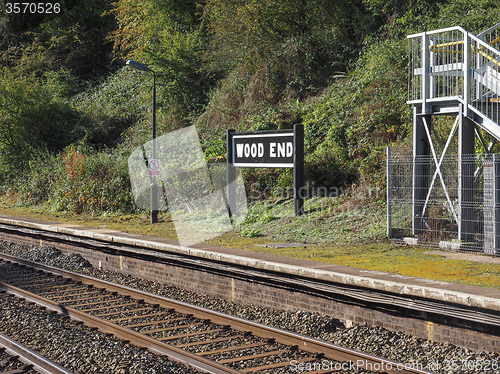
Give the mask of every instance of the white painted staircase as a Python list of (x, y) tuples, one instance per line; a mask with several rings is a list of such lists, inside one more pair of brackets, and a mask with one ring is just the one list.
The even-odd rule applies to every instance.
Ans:
[(416, 34), (408, 36), (410, 54), (409, 58), (410, 70), (408, 103), (417, 107), (420, 114), (438, 114), (455, 113), (459, 110), (495, 138), (500, 140), (500, 23), (477, 36), (460, 27), (454, 27)]

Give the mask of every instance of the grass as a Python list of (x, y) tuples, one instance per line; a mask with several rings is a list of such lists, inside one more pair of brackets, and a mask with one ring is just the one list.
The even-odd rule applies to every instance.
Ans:
[(159, 213), (159, 224), (155, 225), (150, 225), (150, 218), (148, 213), (140, 214), (100, 214), (102, 215), (79, 214), (71, 212), (53, 212), (50, 207), (44, 205), (30, 206), (18, 206), (13, 200), (3, 197), (0, 200), (0, 214), (25, 217), (62, 223), (65, 223), (119, 231), (137, 234), (149, 235), (172, 239), (176, 239), (175, 229), (173, 224), (169, 215), (162, 212)]
[[(292, 200), (271, 200), (256, 202), (250, 206), (246, 221), (236, 230), (224, 234), (210, 240), (209, 244), (302, 259), (310, 259), (316, 261), (365, 269), (426, 278), (434, 280), (496, 288), (500, 288), (500, 265), (495, 263), (481, 263), (447, 258), (429, 253), (429, 248), (404, 246), (389, 242), (385, 236), (385, 206), (382, 201), (364, 196), (344, 196), (336, 198), (315, 198), (306, 200), (306, 214), (300, 217), (293, 217)], [(154, 225), (149, 224), (149, 214), (109, 215), (95, 216), (63, 212), (53, 213), (45, 206), (23, 207), (16, 206), (15, 202), (4, 197), (0, 201), (0, 214), (29, 217), (65, 223), (104, 228), (126, 232), (176, 239), (175, 230), (169, 215), (163, 212), (159, 214), (159, 223)], [(256, 244), (279, 243), (285, 242), (311, 244), (306, 246), (281, 248), (257, 246)]]
[(268, 237), (250, 238), (244, 238), (234, 233), (229, 233), (212, 240), (212, 244), (223, 246), (240, 248), (245, 250), (302, 259), (307, 259), (327, 263), (410, 276), (421, 277), (434, 280), (455, 283), (460, 283), (485, 287), (500, 288), (500, 265), (493, 263), (481, 263), (463, 260), (449, 259), (439, 255), (430, 254), (428, 248), (405, 246), (385, 241), (370, 243), (358, 243), (352, 242), (346, 245), (336, 244), (319, 244), (311, 246), (280, 248), (255, 246), (255, 244), (273, 243)]

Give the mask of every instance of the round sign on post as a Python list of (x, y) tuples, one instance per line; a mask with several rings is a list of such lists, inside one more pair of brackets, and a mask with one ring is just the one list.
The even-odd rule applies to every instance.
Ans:
[(149, 159), (148, 162), (148, 168), (149, 176), (159, 176), (160, 174), (160, 160), (158, 159)]

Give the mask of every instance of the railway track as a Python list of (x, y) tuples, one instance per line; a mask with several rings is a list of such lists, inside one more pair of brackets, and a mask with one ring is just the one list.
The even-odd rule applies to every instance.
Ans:
[(409, 374), (422, 374), (428, 372), (338, 346), (177, 301), (90, 277), (2, 254), (0, 258), (0, 289), (43, 306), (140, 346), (146, 347), (153, 352), (166, 355), (171, 359), (186, 363), (202, 371), (213, 373), (274, 373), (278, 372), (325, 373), (344, 370)]
[(7, 374), (27, 373), (58, 374), (72, 374), (71, 372), (60, 366), (43, 356), (31, 350), (25, 346), (19, 343), (7, 336), (0, 334), (0, 373)]

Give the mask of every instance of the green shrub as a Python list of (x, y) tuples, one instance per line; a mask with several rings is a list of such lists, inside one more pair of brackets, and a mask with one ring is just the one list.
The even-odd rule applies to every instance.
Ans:
[(29, 76), (16, 76), (6, 69), (0, 72), (0, 173), (5, 178), (12, 174), (17, 174), (28, 167), (28, 162), (44, 152), (57, 152), (83, 135), (81, 130), (77, 125), (78, 114), (61, 95), (61, 87), (50, 80), (46, 81)]
[[(104, 146), (111, 147), (123, 141), (123, 134), (130, 126), (135, 125), (145, 127), (145, 115), (151, 107), (151, 90), (152, 84), (144, 83), (144, 79), (149, 77), (125, 67), (101, 83), (73, 97), (71, 103), (80, 113), (79, 125), (86, 129), (85, 142), (99, 148)], [(140, 138), (135, 140), (140, 142)]]
[(65, 172), (55, 184), (51, 201), (55, 210), (96, 213), (109, 212), (129, 212), (134, 210), (133, 200), (127, 168), (127, 159), (119, 156), (115, 153), (100, 152), (96, 153), (87, 153), (80, 151), (74, 147), (68, 147), (61, 157), (61, 161)]
[(44, 153), (29, 161), (29, 170), (25, 170), (22, 176), (18, 177), (16, 181), (20, 198), (20, 203), (27, 206), (41, 204), (47, 202), (51, 197), (58, 180), (64, 173), (62, 167), (60, 158), (50, 153)]
[(47, 154), (35, 160), (30, 163), (30, 171), (17, 180), (20, 203), (26, 205), (46, 204), (51, 206), (53, 210), (98, 214), (106, 212), (131, 212), (135, 210), (128, 174), (127, 158), (118, 154), (118, 152), (92, 152), (81, 147), (69, 146), (58, 157)]
[(359, 180), (363, 183), (377, 183), (383, 173), (384, 149), (386, 145), (407, 140), (412, 127), (411, 107), (406, 104), (407, 90), (407, 78), (405, 71), (407, 65), (406, 42), (378, 42), (370, 47), (359, 61), (355, 70), (348, 79), (335, 81), (326, 92), (311, 103), (303, 117), (305, 132), (305, 142), (308, 177), (310, 181), (321, 184), (328, 183), (337, 186)]

